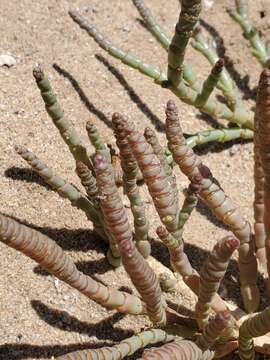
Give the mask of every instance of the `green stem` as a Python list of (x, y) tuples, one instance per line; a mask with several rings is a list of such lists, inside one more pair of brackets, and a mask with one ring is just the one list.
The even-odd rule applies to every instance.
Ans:
[(91, 163), (88, 157), (86, 149), (82, 144), (80, 139), (76, 131), (70, 122), (66, 117), (58, 102), (48, 79), (44, 74), (40, 66), (38, 66), (33, 69), (33, 74), (36, 80), (37, 85), (40, 89), (41, 95), (44, 101), (47, 112), (53, 121), (54, 125), (58, 128), (61, 136), (67, 145), (75, 160), (79, 160), (85, 164), (90, 168), (92, 167)]
[(221, 143), (230, 141), (238, 139), (243, 139), (248, 140), (253, 139), (254, 133), (253, 131), (249, 129), (237, 128), (225, 128), (223, 129), (205, 130), (198, 133), (190, 136), (186, 139), (187, 145), (188, 145), (192, 148), (198, 145), (206, 144), (207, 143), (216, 141)]
[(140, 349), (145, 347), (151, 344), (152, 345), (158, 343), (166, 343), (171, 341), (175, 338), (173, 335), (169, 335), (164, 331), (160, 329), (150, 329), (152, 330), (145, 331), (124, 340), (118, 344), (110, 347), (105, 347), (97, 349), (84, 350), (71, 353), (57, 357), (57, 360), (82, 360), (93, 359), (100, 360), (98, 359), (111, 360), (121, 360), (128, 356), (130, 356)]
[(46, 182), (48, 184), (61, 196), (68, 199), (72, 205), (80, 209), (85, 213), (87, 217), (95, 226), (95, 228), (99, 234), (103, 239), (107, 238), (104, 232), (103, 228), (104, 224), (102, 223), (100, 218), (100, 214), (91, 202), (81, 193), (72, 185), (65, 180), (59, 176), (54, 174), (51, 168), (50, 168), (43, 162), (39, 159), (30, 151), (23, 147), (17, 146), (16, 149), (17, 152)]
[[(160, 70), (151, 65), (144, 63), (134, 55), (114, 46), (110, 41), (104, 38), (104, 37), (98, 30), (76, 11), (70, 10), (69, 13), (72, 18), (81, 28), (85, 29), (88, 33), (99, 45), (102, 48), (114, 57), (118, 59), (125, 64), (139, 71), (145, 75), (153, 79), (158, 85), (169, 87), (172, 92), (184, 102), (194, 106), (198, 93), (198, 92), (192, 89), (182, 82), (181, 82), (177, 88), (167, 82), (166, 75)], [(198, 107), (201, 111), (206, 113), (215, 118), (222, 118), (242, 126), (253, 129), (253, 117), (251, 113), (246, 111), (244, 108), (238, 108), (233, 112), (225, 105), (211, 98), (202, 107)]]
[[(217, 88), (221, 90), (224, 96), (227, 101), (228, 105), (232, 110), (236, 111), (236, 108), (240, 108), (243, 111), (247, 113), (246, 107), (242, 100), (240, 95), (237, 90), (236, 85), (230, 75), (226, 68), (223, 68), (220, 77), (219, 81), (217, 84)], [(209, 45), (209, 43), (204, 37), (201, 31), (199, 27), (193, 36), (194, 40), (191, 44), (195, 50), (199, 51), (209, 62), (213, 67), (219, 58), (217, 53), (215, 49)], [(252, 113), (248, 115), (252, 118)]]
[(211, 72), (203, 84), (201, 92), (197, 95), (197, 97), (195, 101), (195, 106), (203, 106), (207, 101), (215, 88), (216, 87), (221, 76), (222, 70), (224, 65), (224, 61), (223, 59), (219, 59), (214, 66), (211, 71)]
[(239, 353), (241, 360), (254, 360), (255, 356), (254, 343), (253, 338), (258, 337), (264, 335), (270, 331), (270, 306), (263, 311), (259, 313), (255, 314), (243, 322), (240, 328), (239, 333)]
[[(148, 29), (161, 46), (167, 51), (169, 50), (170, 40), (163, 30), (159, 25), (149, 9), (146, 5), (143, 0), (132, 0), (134, 4), (144, 21)], [(198, 82), (196, 75), (193, 70), (191, 65), (189, 63), (183, 62), (183, 76), (184, 80), (188, 83), (190, 87), (197, 91), (200, 89), (200, 85)]]
[(177, 88), (181, 82), (182, 78), (183, 66), (184, 58), (187, 46), (190, 38), (197, 23), (201, 10), (201, 0), (181, 0), (181, 10), (179, 18), (175, 28), (175, 32), (170, 44), (168, 54), (168, 73), (167, 71), (168, 80)]
[(103, 141), (96, 126), (90, 122), (88, 121), (86, 124), (86, 128), (89, 139), (96, 151), (102, 152), (107, 159), (111, 162), (111, 158), (110, 151), (106, 144)]
[(269, 61), (269, 57), (265, 46), (260, 37), (256, 28), (252, 24), (249, 20), (247, 16), (247, 5), (245, 1), (240, 0), (235, 0), (236, 9), (229, 11), (229, 14), (235, 22), (237, 22), (240, 26), (242, 28), (244, 37), (249, 41), (251, 48), (252, 53), (257, 59), (263, 67), (267, 66)]

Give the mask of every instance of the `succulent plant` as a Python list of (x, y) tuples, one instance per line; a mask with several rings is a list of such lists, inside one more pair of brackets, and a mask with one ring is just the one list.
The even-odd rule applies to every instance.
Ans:
[[(269, 343), (269, 338), (265, 335), (270, 329), (269, 323), (270, 315), (269, 307), (260, 312), (256, 313), (260, 300), (260, 294), (257, 285), (257, 261), (269, 271), (269, 186), (268, 141), (269, 123), (270, 70), (266, 69), (262, 72), (259, 86), (255, 119), (255, 179), (260, 183), (255, 186), (255, 218), (255, 237), (253, 238), (250, 224), (244, 218), (198, 155), (194, 153), (183, 135), (177, 107), (173, 100), (169, 100), (166, 107), (166, 126), (167, 148), (162, 148), (153, 129), (146, 128), (144, 134), (137, 131), (132, 120), (116, 112), (112, 118), (113, 129), (119, 151), (119, 161), (121, 169), (115, 167), (114, 153), (102, 139), (96, 127), (88, 122), (85, 127), (95, 151), (90, 155), (80, 140), (76, 131), (62, 111), (50, 84), (41, 67), (37, 65), (33, 72), (47, 111), (70, 150), (76, 162), (76, 172), (85, 188), (84, 193), (56, 174), (30, 151), (18, 145), (15, 149), (52, 188), (84, 212), (93, 225), (94, 230), (108, 245), (107, 259), (112, 266), (123, 265), (138, 294), (130, 294), (105, 285), (78, 270), (73, 262), (53, 240), (35, 230), (31, 229), (4, 215), (0, 215), (0, 240), (30, 257), (55, 276), (105, 308), (132, 315), (147, 315), (153, 324), (153, 328), (136, 335), (116, 345), (95, 350), (85, 350), (61, 356), (60, 359), (121, 359), (150, 344), (165, 343), (142, 353), (142, 359), (209, 359), (229, 353), (239, 347), (240, 359), (255, 359), (255, 348), (264, 353), (263, 341)], [(204, 201), (214, 214), (229, 227), (233, 234), (218, 241), (199, 273), (193, 268), (185, 251), (183, 231), (193, 210), (197, 205), (198, 199)], [(149, 234), (150, 227), (138, 179), (143, 180), (148, 189), (161, 224), (156, 230), (158, 237), (168, 249), (172, 270), (161, 264), (151, 256), (151, 238)], [(232, 255), (237, 249), (241, 292), (245, 310), (228, 303), (218, 295), (218, 290)], [(175, 287), (181, 290), (184, 282), (198, 297), (193, 319), (185, 317), (176, 311), (166, 299), (166, 291)], [(180, 206), (176, 179), (173, 170), (173, 165), (178, 165), (181, 171), (189, 178), (190, 184), (186, 192), (184, 203)], [(123, 184), (124, 194), (129, 199), (133, 223), (132, 227), (119, 188)], [(260, 169), (259, 178), (256, 171)], [(159, 268), (158, 274), (154, 264)]]
[[(270, 338), (270, 305), (257, 313), (261, 295), (257, 284), (258, 264), (268, 275), (268, 292), (270, 268), (269, 178), (270, 114), (270, 70), (266, 68), (261, 75), (258, 90), (254, 122), (252, 113), (247, 110), (226, 70), (222, 59), (217, 60), (213, 49), (206, 48), (206, 42), (198, 28), (198, 20), (201, 4), (199, 0), (182, 1), (182, 6), (174, 37), (170, 42), (142, 1), (133, 0), (151, 31), (168, 52), (168, 71), (167, 76), (111, 44), (92, 26), (76, 12), (71, 11), (70, 15), (109, 53), (151, 77), (158, 83), (169, 88), (183, 100), (212, 115), (227, 119), (238, 126), (204, 132), (185, 138), (176, 104), (170, 99), (167, 104), (165, 126), (167, 149), (161, 146), (153, 129), (147, 128), (141, 134), (126, 115), (115, 113), (112, 117), (113, 131), (119, 151), (119, 155), (103, 140), (96, 127), (90, 121), (86, 125), (86, 130), (94, 151), (91, 155), (81, 141), (75, 129), (62, 110), (49, 81), (40, 66), (35, 67), (33, 73), (48, 113), (74, 158), (76, 165), (76, 172), (85, 191), (80, 190), (56, 174), (32, 152), (22, 146), (16, 146), (17, 153), (61, 196), (69, 200), (72, 205), (83, 211), (92, 224), (94, 232), (108, 245), (107, 258), (112, 267), (123, 266), (137, 291), (135, 295), (107, 286), (78, 270), (72, 260), (52, 239), (0, 213), (0, 241), (32, 258), (49, 272), (103, 307), (134, 316), (148, 316), (154, 327), (135, 335), (113, 346), (74, 352), (58, 357), (63, 360), (95, 359), (116, 360), (123, 359), (150, 345), (156, 345), (140, 353), (140, 359), (150, 360), (169, 359), (211, 359), (225, 355), (238, 349), (241, 360), (255, 359), (255, 351), (269, 354)], [(240, 137), (252, 139), (254, 130), (254, 168), (255, 190), (254, 211), (254, 237), (251, 226), (234, 203), (225, 193), (218, 181), (201, 159), (192, 149), (195, 145), (215, 140), (225, 141)], [(194, 269), (185, 251), (183, 233), (190, 216), (197, 205), (199, 199), (204, 202), (218, 219), (228, 226), (231, 234), (218, 241), (199, 272)], [(169, 251), (171, 270), (151, 256), (152, 239), (150, 235), (150, 224), (139, 182), (145, 182), (160, 222), (155, 230), (158, 237)], [(244, 308), (240, 308), (222, 299), (218, 291), (231, 257), (238, 250), (239, 282)], [(230, 14), (241, 26), (252, 47), (254, 55), (265, 68), (268, 64), (268, 53), (257, 32), (248, 21), (246, 1), (236, 0), (236, 9)], [(198, 83), (190, 66), (184, 60), (185, 50), (191, 36), (195, 39), (193, 46), (205, 55), (213, 65), (210, 75), (202, 85)], [(176, 287), (180, 292), (186, 286), (198, 297), (193, 317), (184, 316), (168, 301), (166, 292)], [(179, 202), (179, 190), (173, 170), (177, 165), (189, 181), (183, 204)], [(215, 87), (222, 90), (227, 105), (217, 102), (211, 95)], [(133, 224), (129, 220), (128, 212), (123, 203), (123, 195), (129, 202)], [(118, 189), (123, 186), (124, 194)]]
[[(128, 66), (153, 79), (155, 83), (170, 90), (182, 101), (194, 107), (216, 119), (226, 119), (229, 123), (228, 127), (220, 125), (219, 129), (210, 128), (209, 130), (194, 134), (187, 138), (189, 145), (193, 146), (213, 141), (224, 142), (239, 138), (250, 139), (254, 137), (254, 115), (248, 104), (243, 101), (236, 84), (225, 67), (224, 59), (219, 58), (216, 50), (204, 35), (200, 24), (201, 0), (180, 0), (181, 10), (172, 39), (167, 36), (143, 0), (131, 0), (142, 18), (145, 25), (160, 45), (167, 53), (167, 73), (143, 61), (134, 54), (116, 46), (104, 35), (85, 17), (81, 15), (79, 11), (73, 9), (69, 11), (71, 18), (94, 39), (99, 46), (109, 54)], [(228, 13), (234, 21), (240, 25), (244, 37), (249, 43), (252, 53), (263, 67), (267, 67), (269, 63), (269, 44), (264, 44), (257, 29), (251, 23), (248, 16), (248, 0), (235, 0), (235, 7), (228, 9)], [(189, 61), (185, 61), (185, 52), (189, 43), (197, 51), (206, 58), (212, 68), (206, 79), (202, 84), (198, 79)], [(216, 99), (214, 89), (221, 91), (223, 97), (223, 101)]]

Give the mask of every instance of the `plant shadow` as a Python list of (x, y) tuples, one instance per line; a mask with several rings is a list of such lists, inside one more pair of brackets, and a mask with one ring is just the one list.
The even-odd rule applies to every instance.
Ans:
[(79, 334), (87, 335), (90, 337), (94, 336), (100, 340), (109, 340), (109, 342), (102, 341), (95, 344), (91, 342), (63, 345), (35, 345), (23, 343), (9, 343), (0, 345), (0, 359), (20, 360), (30, 358), (46, 358), (57, 357), (75, 351), (87, 349), (96, 349), (105, 346), (111, 346), (115, 343), (123, 340), (133, 335), (135, 333), (131, 330), (124, 330), (113, 325), (122, 319), (126, 315), (122, 314), (116, 313), (97, 323), (92, 324), (80, 320), (64, 311), (60, 311), (52, 308), (39, 301), (34, 300), (30, 303), (41, 320), (44, 321), (51, 326), (59, 329), (63, 331), (75, 332)]
[(216, 49), (219, 57), (225, 59), (225, 66), (230, 75), (235, 82), (238, 88), (243, 94), (245, 99), (249, 99), (256, 100), (256, 94), (257, 88), (251, 89), (249, 85), (250, 79), (249, 75), (242, 76), (237, 70), (235, 66), (233, 61), (226, 55), (226, 50), (223, 37), (220, 34), (217, 29), (203, 19), (200, 19), (200, 24), (212, 37), (215, 41), (216, 45)]
[(54, 309), (46, 305), (40, 301), (32, 300), (31, 305), (41, 320), (45, 322), (49, 325), (64, 331), (75, 332), (79, 334), (84, 334), (90, 336), (88, 337), (94, 336), (98, 339), (103, 340), (109, 340), (114, 342), (124, 340), (124, 339), (133, 335), (133, 331), (129, 330), (125, 330), (112, 326), (117, 322), (124, 318), (126, 314), (116, 313), (98, 322), (93, 324), (79, 320), (76, 317), (72, 316), (67, 312)]
[(101, 55), (97, 54), (96, 56), (95, 54), (96, 59), (105, 66), (118, 81), (120, 84), (125, 90), (129, 97), (136, 105), (141, 112), (149, 119), (156, 130), (160, 132), (164, 132), (165, 130), (165, 125), (151, 110), (148, 106), (140, 97), (135, 91), (132, 86), (128, 83), (123, 74), (105, 58)]
[(91, 102), (90, 101), (78, 82), (68, 71), (64, 69), (60, 66), (54, 62), (53, 67), (59, 74), (67, 79), (71, 84), (79, 96), (80, 99), (90, 113), (94, 114), (96, 116), (110, 128), (112, 128), (112, 124), (110, 119), (99, 109)]

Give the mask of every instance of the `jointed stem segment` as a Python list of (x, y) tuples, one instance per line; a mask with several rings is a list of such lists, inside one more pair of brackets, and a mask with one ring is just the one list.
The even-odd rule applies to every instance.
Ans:
[(58, 129), (62, 138), (68, 146), (72, 154), (75, 159), (81, 161), (91, 169), (91, 163), (87, 154), (86, 148), (82, 145), (78, 135), (76, 131), (70, 122), (66, 117), (58, 102), (48, 79), (44, 74), (40, 66), (34, 67), (33, 73), (45, 104), (46, 109), (49, 115)]
[(111, 55), (131, 67), (139, 71), (150, 78), (154, 79), (155, 83), (164, 86), (164, 84), (177, 96), (184, 102), (197, 107), (202, 111), (216, 118), (222, 118), (242, 126), (252, 129), (253, 127), (253, 123), (252, 114), (242, 107), (238, 107), (235, 111), (231, 111), (227, 106), (212, 98), (209, 98), (207, 102), (202, 106), (195, 106), (196, 99), (198, 95), (198, 91), (195, 90), (188, 86), (182, 81), (176, 84), (167, 81), (167, 76), (160, 70), (151, 65), (144, 63), (133, 54), (125, 52), (124, 50), (115, 46), (107, 39), (84, 17), (74, 10), (70, 10), (69, 13), (73, 20), (82, 28), (88, 32), (88, 33), (99, 45), (102, 48)]
[(141, 300), (137, 297), (105, 286), (79, 271), (71, 260), (56, 243), (46, 236), (36, 231), (18, 223), (11, 219), (0, 214), (0, 240), (11, 247), (15, 248), (39, 263), (43, 267), (52, 274), (61, 280), (65, 282), (85, 295), (105, 307), (118, 310), (120, 312), (132, 314), (140, 314), (144, 312), (143, 306)]

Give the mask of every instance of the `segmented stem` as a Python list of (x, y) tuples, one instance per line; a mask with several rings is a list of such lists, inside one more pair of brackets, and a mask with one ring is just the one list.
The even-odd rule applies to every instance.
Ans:
[(170, 183), (171, 177), (167, 176), (153, 150), (146, 140), (145, 137), (135, 130), (131, 123), (126, 125), (128, 135), (128, 139), (133, 153), (137, 161), (143, 175), (144, 180), (147, 186), (154, 203), (155, 207), (162, 222), (166, 227), (168, 231), (178, 238), (178, 219), (179, 205), (177, 197), (175, 195), (175, 185)]
[(111, 161), (110, 151), (107, 146), (103, 141), (99, 133), (97, 128), (94, 124), (89, 121), (86, 124), (86, 128), (89, 139), (95, 150), (101, 152), (107, 157), (108, 161)]
[(211, 71), (211, 72), (203, 84), (201, 92), (198, 95), (195, 101), (195, 106), (200, 107), (202, 107), (207, 101), (211, 95), (213, 91), (217, 85), (221, 75), (224, 65), (224, 59), (219, 59), (215, 64)]
[(164, 331), (160, 329), (150, 329), (152, 330), (145, 331), (126, 339), (118, 344), (110, 347), (106, 347), (95, 349), (79, 351), (67, 354), (56, 358), (58, 360), (123, 360), (126, 356), (130, 356), (140, 349), (144, 348), (144, 347), (158, 343), (166, 343), (172, 341), (174, 338), (174, 336), (168, 334)]
[(149, 30), (165, 50), (168, 50), (170, 44), (170, 40), (169, 39), (164, 32), (164, 31), (158, 24), (156, 20), (153, 16), (150, 10), (146, 5), (143, 0), (132, 0), (140, 15), (141, 15)]
[(231, 236), (227, 236), (217, 243), (214, 248), (209, 257), (204, 264), (200, 273), (201, 278), (200, 287), (198, 299), (196, 306), (196, 316), (199, 326), (203, 328), (207, 322), (210, 312), (211, 308), (211, 304), (218, 290), (221, 281), (225, 274), (231, 257), (234, 251), (238, 248), (240, 244), (239, 240)]
[(204, 351), (211, 348), (214, 344), (224, 332), (226, 330), (231, 326), (233, 319), (229, 311), (225, 311), (219, 312), (216, 316), (207, 323), (203, 330), (203, 331), (202, 335), (198, 337), (196, 343), (201, 350)]
[(266, 238), (265, 242), (267, 259), (268, 274), (270, 274), (270, 246), (269, 248), (270, 240), (270, 174), (269, 157), (270, 135), (270, 69), (264, 69), (260, 77), (259, 85), (257, 94), (255, 122), (258, 127), (258, 134), (255, 138), (255, 146), (258, 146), (260, 155), (261, 165), (263, 169), (264, 177), (264, 222)]
[(80, 161), (76, 161), (76, 172), (81, 181), (82, 185), (83, 185), (90, 200), (97, 206), (99, 201), (97, 197), (98, 193), (98, 189), (96, 185), (96, 180), (91, 171), (84, 163)]
[(149, 222), (146, 217), (145, 210), (145, 205), (140, 195), (139, 189), (137, 185), (137, 179), (139, 170), (127, 138), (127, 134), (125, 128), (126, 117), (119, 114), (120, 113), (114, 113), (112, 119), (113, 127), (117, 145), (120, 152), (121, 166), (123, 170), (123, 180), (125, 191), (130, 201), (132, 211), (134, 219), (134, 225), (136, 245), (138, 249), (144, 257), (150, 256), (151, 248), (148, 240)]
[(251, 22), (249, 21), (247, 11), (248, 13), (248, 6), (247, 1), (243, 0), (235, 0), (235, 4), (236, 8), (228, 11), (233, 20), (239, 24), (243, 31), (244, 38), (249, 41), (251, 48), (252, 53), (257, 59), (263, 67), (267, 66), (269, 59), (266, 48), (261, 39), (257, 29), (253, 26)]
[(113, 171), (111, 166), (102, 154), (97, 154), (94, 158), (94, 163), (98, 187), (100, 192), (101, 198), (100, 204), (108, 227), (111, 233), (118, 245), (120, 251), (123, 264), (132, 281), (146, 305), (147, 312), (151, 320), (155, 323), (163, 325), (166, 323), (166, 315), (159, 283), (157, 278), (154, 272), (139, 252), (135, 246), (132, 237), (132, 233), (128, 221), (127, 215), (116, 187), (113, 176)]
[[(219, 81), (217, 84), (217, 88), (221, 90), (231, 110), (235, 113), (235, 117), (239, 117), (243, 116), (247, 119), (246, 126), (252, 129), (253, 127), (253, 115), (246, 107), (242, 100), (241, 95), (238, 91), (236, 85), (234, 81), (225, 67), (223, 67), (220, 77)], [(193, 35), (194, 42), (192, 40), (191, 44), (195, 50), (201, 53), (208, 61), (213, 67), (219, 59), (218, 55), (215, 49), (211, 46), (209, 41), (203, 35), (200, 27), (197, 27)]]
[(101, 220), (99, 211), (95, 207), (93, 203), (89, 200), (72, 185), (65, 180), (59, 176), (54, 174), (51, 168), (50, 168), (34, 154), (27, 149), (20, 146), (16, 146), (16, 151), (52, 188), (61, 196), (68, 199), (72, 205), (82, 210), (86, 215), (89, 220), (93, 222), (95, 229), (102, 238), (106, 240), (106, 236), (103, 229), (103, 224)]
[(212, 176), (210, 171), (206, 166), (202, 165), (201, 161), (191, 148), (187, 146), (182, 131), (179, 120), (177, 107), (173, 101), (169, 101), (166, 110), (166, 134), (168, 141), (168, 145), (169, 149), (172, 153), (174, 160), (179, 166), (182, 172), (191, 179), (197, 174), (201, 174), (203, 177), (201, 190), (199, 194), (202, 199), (209, 207), (217, 217), (230, 227), (237, 238), (239, 238), (241, 244), (239, 250), (239, 265), (241, 288), (244, 304), (248, 312), (255, 311), (259, 303), (259, 292), (256, 284), (257, 278), (257, 263), (254, 254), (254, 245), (251, 236), (251, 231), (249, 223), (243, 218), (238, 209), (220, 187)]
[[(179, 243), (179, 240), (177, 240), (167, 231), (165, 227), (161, 226), (156, 229), (157, 234), (160, 239), (168, 249), (170, 256), (170, 260), (172, 268), (182, 276), (184, 281), (189, 288), (197, 295), (199, 294), (200, 278), (199, 274), (195, 270), (191, 265), (187, 256), (184, 251), (184, 246), (183, 242)], [(216, 293), (212, 306), (213, 310), (216, 312), (227, 310), (227, 306), (220, 297)]]
[[(164, 31), (160, 26), (143, 0), (132, 0), (137, 9), (144, 21), (147, 27), (152, 34), (165, 50), (168, 50), (170, 45), (170, 39), (166, 35)], [(189, 86), (198, 91), (200, 89), (200, 85), (197, 80), (196, 75), (193, 70), (190, 64), (183, 62), (183, 78), (188, 82)]]
[(153, 348), (145, 351), (142, 356), (142, 360), (169, 360), (173, 359), (182, 360), (209, 360), (213, 359), (215, 355), (213, 351), (207, 350), (203, 352), (194, 342), (186, 340), (179, 341), (175, 341), (157, 348)]
[(201, 9), (201, 0), (181, 0), (181, 10), (179, 18), (175, 28), (175, 32), (170, 44), (168, 54), (168, 71), (167, 76), (169, 81), (176, 87), (178, 87), (182, 79), (183, 65), (186, 48), (189, 40), (192, 35), (194, 29), (199, 17)]
[[(153, 79), (157, 84), (168, 87), (172, 92), (184, 102), (191, 105), (194, 105), (198, 92), (195, 90), (189, 87), (183, 82), (180, 83), (178, 87), (174, 86), (167, 82), (167, 78), (165, 74), (153, 66), (143, 62), (133, 54), (125, 52), (124, 50), (115, 46), (106, 38), (84, 17), (74, 10), (70, 10), (69, 14), (74, 21), (79, 24), (81, 28), (86, 30), (89, 35), (98, 43), (98, 45), (112, 56), (116, 58), (125, 64), (139, 71), (145, 75)], [(241, 108), (237, 109), (237, 111), (232, 112), (227, 106), (212, 98), (209, 98), (205, 105), (198, 109), (216, 118), (222, 118), (234, 123), (245, 126), (249, 128), (253, 128), (253, 123), (252, 114)]]
[(250, 318), (246, 319), (240, 327), (239, 332), (239, 341), (238, 339), (239, 347), (239, 353), (241, 360), (255, 360), (255, 353), (253, 339), (254, 337), (258, 337), (264, 335), (270, 331), (270, 306), (261, 312), (251, 316)]
[(166, 155), (166, 150), (161, 146), (154, 130), (153, 131), (150, 127), (146, 127), (144, 132), (144, 136), (147, 142), (152, 146), (154, 154), (156, 155), (160, 162), (167, 176), (172, 176), (173, 173), (171, 167), (168, 163)]
[(36, 66), (33, 71), (34, 76), (42, 97), (44, 101), (46, 110), (48, 114), (59, 131), (61, 136), (69, 148), (72, 154), (75, 159), (81, 161), (85, 164), (91, 169), (91, 163), (88, 157), (86, 149), (82, 144), (76, 131), (73, 127), (71, 123), (66, 117), (58, 102), (48, 79), (44, 74), (43, 70), (40, 66)]
[(143, 313), (143, 307), (141, 301), (138, 297), (105, 286), (79, 271), (71, 259), (62, 250), (55, 242), (46, 236), (15, 221), (5, 216), (0, 214), (0, 240), (7, 245), (20, 251), (37, 262), (49, 272), (61, 280), (65, 282), (92, 300), (107, 308), (114, 309), (120, 312), (138, 315)]
[(201, 189), (201, 185), (202, 177), (199, 173), (192, 178), (186, 193), (184, 202), (182, 207), (179, 213), (179, 228), (182, 229), (189, 218), (192, 212), (196, 207), (198, 202), (198, 193), (199, 193)]
[(258, 100), (257, 104), (257, 108), (255, 113), (254, 130), (254, 201), (253, 205), (254, 211), (254, 230), (255, 234), (256, 254), (264, 272), (267, 268), (267, 264), (265, 246), (265, 237), (266, 239), (264, 220), (264, 172), (262, 167), (260, 151), (259, 125), (260, 117), (260, 106)]
[(215, 141), (223, 143), (224, 142), (231, 141), (237, 139), (242, 139), (249, 140), (253, 139), (254, 135), (254, 134), (253, 130), (236, 127), (238, 128), (230, 128), (218, 129), (208, 130), (202, 131), (196, 134), (189, 136), (186, 140), (187, 145), (192, 148), (198, 145), (206, 144), (206, 143)]
[(87, 31), (87, 32), (98, 44), (98, 45), (112, 56), (118, 59), (129, 66), (152, 78), (160, 85), (166, 79), (166, 75), (159, 70), (155, 68), (151, 65), (144, 63), (139, 59), (132, 54), (131, 53), (127, 53), (123, 50), (115, 46), (96, 29), (88, 20), (88, 19), (82, 16), (75, 10), (70, 10), (69, 14), (74, 21), (83, 29)]

